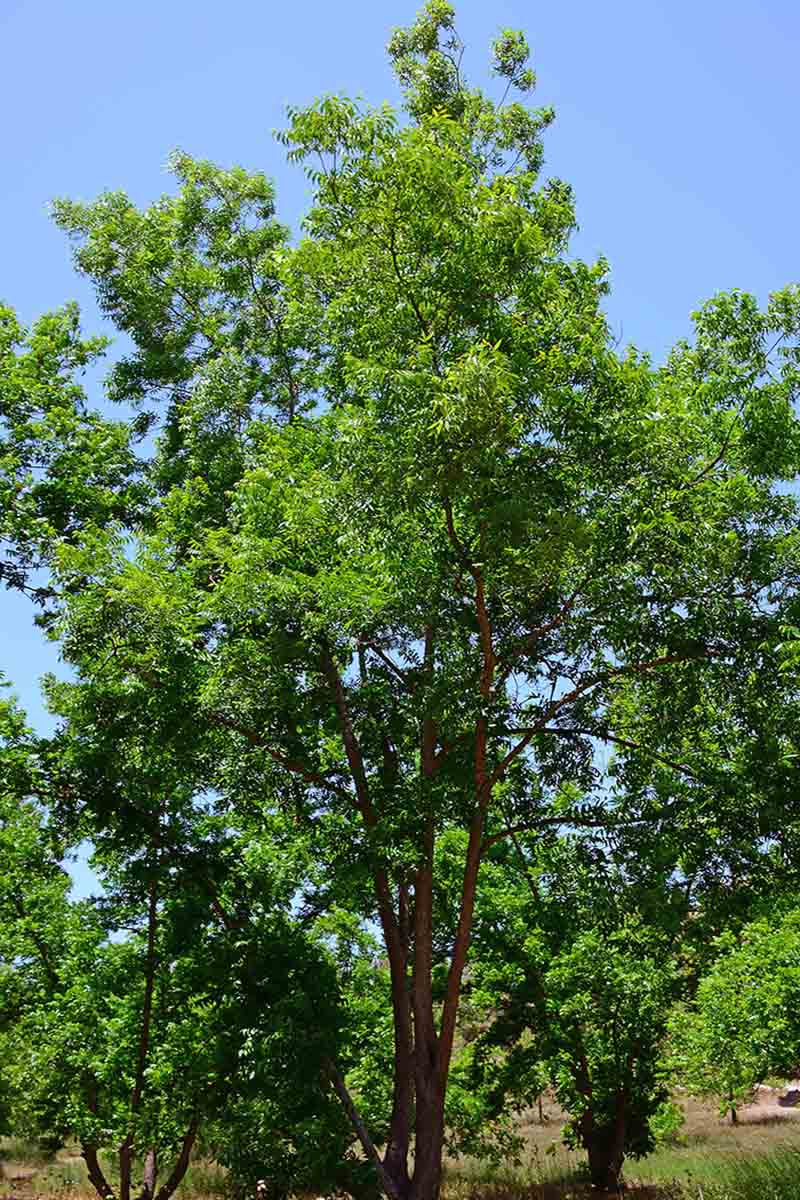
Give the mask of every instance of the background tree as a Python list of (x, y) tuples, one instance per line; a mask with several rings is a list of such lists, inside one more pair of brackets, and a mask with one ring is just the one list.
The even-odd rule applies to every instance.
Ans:
[(486, 1026), (472, 1046), (473, 1077), (482, 1081), (489, 1112), (529, 1107), (547, 1085), (570, 1117), (563, 1133), (567, 1144), (586, 1150), (593, 1186), (612, 1191), (619, 1188), (624, 1158), (640, 1158), (655, 1148), (651, 1120), (668, 1096), (660, 1064), (670, 1003), (680, 988), (679, 935), (687, 906), (679, 885), (645, 867), (637, 878), (615, 865), (610, 847), (558, 837), (547, 847), (535, 846), (528, 856), (516, 838), (518, 856), (498, 852), (485, 866), (479, 898), (470, 985), (486, 1012)]
[[(113, 742), (103, 743), (103, 696), (88, 697), (70, 684), (52, 685), (50, 693), (71, 709), (72, 720), (51, 743), (34, 742), (13, 705), (6, 705), (0, 758), (5, 769), (0, 824), (3, 866), (0, 876), (0, 974), (5, 1055), (3, 1072), (15, 1132), (52, 1139), (77, 1138), (94, 1188), (103, 1199), (168, 1200), (182, 1180), (201, 1132), (251, 1189), (257, 1177), (272, 1195), (283, 1196), (300, 1184), (328, 1183), (347, 1169), (351, 1132), (328, 1092), (326, 1063), (335, 1056), (341, 1021), (335, 973), (325, 949), (290, 916), (295, 889), (289, 863), (267, 845), (248, 855), (247, 841), (193, 793), (179, 762), (168, 766), (157, 745), (134, 736), (132, 705), (118, 709)], [(91, 863), (103, 886), (100, 896), (80, 903), (69, 900), (70, 878), (59, 864), (69, 827), (75, 840), (91, 831), (95, 848)], [(262, 1140), (256, 1165), (240, 1145), (254, 1125), (247, 1106), (254, 1098), (273, 1123), (271, 1136)], [(45, 825), (39, 798), (50, 800), (52, 820)], [(81, 705), (93, 716), (88, 728), (80, 725)]]
[(769, 1076), (793, 1076), (800, 1061), (800, 1024), (797, 1017), (800, 982), (800, 917), (795, 909), (782, 916), (765, 917), (746, 926), (740, 934), (728, 933), (716, 940), (717, 960), (700, 981), (691, 1004), (679, 1008), (672, 1017), (670, 1033), (671, 1063), (676, 1078), (694, 1095), (716, 1098), (723, 1116), (727, 1111), (735, 1124), (738, 1107), (752, 1098), (756, 1085)]

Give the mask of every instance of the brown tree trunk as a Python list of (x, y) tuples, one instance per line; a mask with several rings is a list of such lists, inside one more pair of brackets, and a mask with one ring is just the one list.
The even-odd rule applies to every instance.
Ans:
[(593, 1188), (604, 1192), (618, 1193), (620, 1189), (624, 1156), (617, 1137), (611, 1131), (597, 1130), (587, 1143), (587, 1148), (590, 1176)]
[(433, 822), (429, 818), (424, 833), (423, 862), (416, 874), (414, 893), (414, 965), (412, 985), (412, 998), (414, 1018), (415, 1141), (414, 1148), (414, 1171), (411, 1184), (411, 1200), (436, 1200), (440, 1184), (444, 1121), (443, 1117), (445, 1085), (442, 1073), (442, 1044), (435, 1025), (432, 985), (433, 948), (433, 868), (434, 834)]
[(392, 1111), (386, 1148), (384, 1153), (383, 1166), (401, 1197), (407, 1195), (410, 1184), (408, 1169), (414, 1082), (413, 1070), (414, 1046), (410, 1000), (407, 975), (408, 953), (408, 933), (407, 900), (405, 889), (401, 888), (400, 919), (395, 921), (393, 913), (385, 912), (382, 922), (385, 942), (389, 956), (394, 1037), (394, 1067)]
[(114, 1191), (106, 1179), (99, 1162), (96, 1146), (81, 1144), (81, 1155), (86, 1163), (89, 1179), (101, 1200), (114, 1200)]
[[(145, 988), (143, 1002), (136, 1074), (130, 1100), (131, 1127), (119, 1150), (120, 1200), (130, 1200), (131, 1188), (131, 1172), (135, 1137), (133, 1125), (142, 1103), (145, 1073), (150, 1043), (151, 1026), (157, 964), (156, 946), (157, 914), (157, 890), (155, 878), (150, 881), (148, 893), (148, 923)], [(154, 856), (158, 856), (158, 833), (154, 838)]]
[(410, 1200), (438, 1200), (441, 1183), (444, 1134), (444, 1092), (434, 1074), (421, 1095), (418, 1081), (417, 1088), (416, 1131), (414, 1151), (414, 1171), (411, 1185)]
[(193, 1117), (184, 1136), (178, 1156), (168, 1177), (156, 1194), (155, 1200), (169, 1200), (183, 1179), (189, 1166), (192, 1151), (196, 1138), (199, 1125), (198, 1117)]
[(589, 1173), (592, 1186), (601, 1192), (609, 1192), (618, 1193), (622, 1179), (622, 1165), (625, 1159), (625, 1137), (626, 1121), (624, 1109), (618, 1109), (613, 1126), (597, 1126), (590, 1109), (587, 1120), (582, 1121), (582, 1139), (589, 1158)]
[[(477, 720), (475, 758), (475, 808), (470, 827), (462, 894), (439, 1030), (436, 1023), (433, 999), (433, 868), (435, 824), (427, 803), (428, 786), (437, 772), (437, 725), (427, 713), (421, 727), (422, 808), (425, 820), (421, 862), (415, 874), (413, 905), (413, 974), (409, 999), (408, 970), (410, 960), (408, 894), (401, 882), (396, 910), (389, 872), (379, 860), (373, 869), (377, 907), (389, 961), (394, 1025), (393, 1107), (385, 1156), (380, 1161), (341, 1076), (332, 1075), (333, 1084), (367, 1156), (375, 1162), (383, 1191), (393, 1200), (439, 1200), (444, 1139), (444, 1103), (463, 978), (471, 930), (486, 813), (493, 790), (487, 762), (487, 718), (483, 714)], [(322, 647), (321, 668), (329, 681), (339, 717), (341, 733), (355, 794), (354, 803), (369, 831), (378, 825), (360, 745), (350, 715), (347, 690), (326, 645)], [(475, 581), (484, 659), (481, 687), (484, 702), (489, 700), (495, 664), (480, 574), (470, 566)], [(434, 658), (433, 628), (425, 629), (425, 673), (432, 677)], [(410, 1119), (414, 1102), (414, 1175), (409, 1179)], [(452, 529), (452, 512), (447, 508), (448, 523)]]
[(616, 1195), (620, 1193), (627, 1126), (627, 1105), (625, 1092), (617, 1092), (615, 1119), (613, 1123), (598, 1124), (593, 1108), (591, 1080), (585, 1056), (583, 1053), (579, 1066), (579, 1087), (588, 1104), (580, 1123), (580, 1133), (581, 1141), (587, 1152), (589, 1169), (592, 1186), (596, 1190)]
[[(86, 1163), (88, 1175), (91, 1183), (102, 1200), (115, 1200), (114, 1191), (105, 1176), (100, 1164), (98, 1156), (98, 1148), (95, 1144), (81, 1143), (81, 1155)], [(96, 1118), (98, 1114), (98, 1094), (96, 1082), (91, 1082), (88, 1087), (86, 1099), (89, 1110)]]

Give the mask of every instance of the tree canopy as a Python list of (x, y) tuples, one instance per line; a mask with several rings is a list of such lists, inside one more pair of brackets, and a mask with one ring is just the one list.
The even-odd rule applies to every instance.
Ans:
[[(102, 348), (81, 338), (72, 309), (23, 334), (8, 315), (2, 354), (0, 451), (8, 582), (28, 588), (30, 569), (48, 566), (48, 624), (76, 678), (49, 688), (82, 763), (80, 801), (100, 842), (117, 830), (129, 846), (152, 847), (154, 795), (260, 824), (263, 840), (301, 838), (306, 865), (294, 896), (309, 920), (339, 910), (379, 929), (389, 973), (392, 1050), (389, 1110), (365, 1115), (338, 1062), (326, 1069), (366, 1157), (391, 1200), (434, 1200), (440, 1185), (446, 1097), (482, 861), (517, 832), (532, 846), (549, 830), (599, 835), (624, 824), (672, 847), (702, 828), (732, 828), (733, 797), (748, 791), (747, 753), (734, 772), (716, 727), (740, 728), (763, 699), (763, 670), (797, 601), (797, 501), (788, 487), (800, 463), (800, 430), (794, 408), (800, 373), (800, 289), (787, 287), (762, 308), (746, 293), (720, 294), (694, 315), (694, 333), (656, 367), (644, 353), (615, 345), (603, 309), (608, 267), (569, 256), (575, 213), (569, 186), (543, 176), (543, 135), (554, 114), (526, 103), (535, 83), (523, 35), (505, 30), (491, 50), (500, 98), (466, 84), (452, 6), (431, 0), (411, 28), (394, 33), (388, 50), (405, 98), (402, 113), (333, 95), (290, 113), (281, 141), (310, 177), (314, 200), (296, 240), (277, 219), (274, 191), (263, 175), (174, 155), (177, 191), (141, 211), (122, 192), (54, 206), (103, 311), (126, 336), (127, 350), (108, 375), (108, 397), (124, 406), (120, 421), (86, 409), (72, 374)], [(548, 974), (553, 995), (570, 994), (595, 945), (589, 931)], [(771, 813), (749, 797), (759, 838), (769, 840), (788, 806), (779, 766)], [(597, 750), (605, 743), (630, 764), (620, 786), (603, 779)], [(618, 982), (649, 974), (648, 957), (620, 950)], [(767, 758), (778, 765), (786, 747), (774, 736)]]

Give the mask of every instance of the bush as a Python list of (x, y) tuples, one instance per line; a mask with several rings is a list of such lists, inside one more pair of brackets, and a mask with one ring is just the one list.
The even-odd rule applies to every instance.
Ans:
[(649, 1120), (650, 1130), (656, 1145), (672, 1145), (677, 1144), (681, 1141), (680, 1132), (685, 1122), (685, 1116), (682, 1108), (671, 1100), (667, 1100), (661, 1103)]

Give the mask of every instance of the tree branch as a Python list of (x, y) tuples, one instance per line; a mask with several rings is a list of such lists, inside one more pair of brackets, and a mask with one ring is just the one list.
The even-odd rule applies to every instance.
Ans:
[[(357, 1136), (366, 1157), (375, 1167), (383, 1189), (390, 1200), (404, 1200), (384, 1166), (377, 1150), (348, 1090), (343, 1077), (333, 1061), (329, 1060), (326, 1064), (326, 1072), (331, 1083)], [(156, 1200), (161, 1200), (160, 1195)]]
[(342, 797), (352, 801), (352, 795), (326, 776), (309, 768), (304, 764), (282, 754), (271, 746), (255, 731), (240, 722), (221, 713), (210, 713), (209, 720), (213, 723), (228, 729), (241, 735), (252, 745), (263, 749), (276, 763), (310, 783), (318, 787), (329, 790)]
[(539, 721), (527, 730), (519, 742), (501, 761), (495, 769), (490, 781), (490, 787), (501, 778), (510, 765), (527, 747), (538, 732), (542, 732), (548, 721), (566, 706), (594, 688), (619, 677), (638, 674), (663, 666), (680, 664), (695, 661), (700, 661), (717, 656), (721, 653), (707, 648), (705, 655), (666, 655), (606, 671), (584, 679), (563, 696), (549, 705)]
[(192, 1119), (183, 1139), (178, 1157), (169, 1176), (156, 1194), (154, 1200), (169, 1200), (183, 1179), (188, 1168), (192, 1151), (199, 1127), (199, 1118), (195, 1115)]

